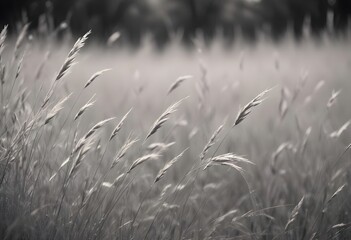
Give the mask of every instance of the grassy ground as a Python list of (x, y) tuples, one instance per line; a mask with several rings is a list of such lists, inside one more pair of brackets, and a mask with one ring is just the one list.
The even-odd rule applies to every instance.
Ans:
[[(223, 49), (218, 42), (206, 50), (199, 42), (197, 51), (184, 49), (174, 44), (162, 53), (155, 53), (149, 45), (133, 52), (125, 49), (108, 49), (90, 44), (82, 48), (83, 41), (77, 43), (67, 59), (71, 44), (45, 43), (24, 39), (6, 41), (0, 62), (5, 74), (1, 75), (0, 166), (0, 234), (3, 239), (349, 239), (351, 235), (350, 200), (350, 132), (348, 128), (351, 112), (349, 105), (351, 55), (349, 39), (339, 40), (327, 38), (318, 43), (308, 39), (298, 44), (288, 40), (278, 44), (262, 41), (253, 46), (241, 42), (229, 49)], [(171, 85), (181, 76), (189, 76), (172, 91), (168, 93)], [(94, 78), (91, 84), (84, 88), (91, 76), (103, 69), (111, 69)], [(111, 134), (120, 123), (121, 128), (111, 140)], [(166, 109), (181, 99), (180, 104)], [(267, 89), (271, 90), (263, 95), (258, 95)], [(83, 114), (74, 119), (81, 109)], [(164, 174), (159, 180), (160, 169)], [(67, 69), (70, 74), (62, 75)]]

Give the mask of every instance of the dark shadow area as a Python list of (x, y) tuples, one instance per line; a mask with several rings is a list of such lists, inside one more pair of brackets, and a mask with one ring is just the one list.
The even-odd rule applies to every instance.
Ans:
[(291, 30), (298, 41), (302, 36), (304, 27), (307, 24), (313, 36), (318, 37), (328, 29), (328, 20), (331, 24), (333, 31), (328, 31), (332, 34), (341, 35), (348, 29), (351, 13), (351, 0), (345, 0), (162, 0), (54, 0), (50, 1), (42, 0), (1, 0), (0, 5), (0, 26), (8, 24), (11, 31), (18, 30), (20, 23), (30, 22), (31, 29), (37, 29), (39, 34), (57, 30), (64, 21), (74, 35), (80, 35), (92, 29), (97, 40), (105, 42), (111, 34), (117, 31), (121, 33), (121, 41), (125, 44), (133, 46), (139, 46), (143, 36), (148, 35), (154, 40), (157, 46), (162, 47), (175, 35), (181, 36), (182, 41), (190, 46), (195, 36), (201, 33), (206, 43), (210, 43), (219, 32), (223, 35), (228, 44), (232, 44), (238, 34), (254, 42), (259, 33), (264, 33), (276, 40), (281, 39), (287, 31)]

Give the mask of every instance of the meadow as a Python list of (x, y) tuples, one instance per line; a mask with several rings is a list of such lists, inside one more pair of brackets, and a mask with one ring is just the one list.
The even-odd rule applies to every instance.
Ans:
[(138, 50), (100, 46), (89, 41), (89, 33), (74, 42), (58, 42), (50, 40), (39, 40), (35, 35), (30, 37), (25, 28), (17, 37), (7, 36), (4, 28), (0, 37), (1, 120), (0, 125), (0, 239), (351, 239), (350, 172), (350, 131), (351, 53), (350, 37), (337, 39), (327, 36), (317, 41), (307, 38), (298, 44), (288, 37), (278, 44), (264, 38), (254, 45), (239, 39), (231, 48), (224, 48), (220, 40), (208, 47), (199, 39), (194, 49), (181, 48), (176, 40), (163, 52), (156, 52), (148, 41)]

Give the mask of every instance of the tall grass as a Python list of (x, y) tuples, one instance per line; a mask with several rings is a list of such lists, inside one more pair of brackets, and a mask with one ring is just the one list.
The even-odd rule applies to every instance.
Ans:
[[(351, 58), (337, 53), (345, 62), (320, 71), (334, 77), (322, 89), (321, 79), (288, 65), (289, 60), (279, 59), (278, 54), (271, 58), (258, 46), (254, 52), (236, 54), (236, 64), (230, 62), (231, 69), (235, 68), (236, 78), (256, 77), (249, 82), (218, 76), (214, 78), (212, 68), (227, 64), (228, 55), (222, 53), (214, 58), (224, 59), (216, 66), (206, 66), (206, 53), (200, 52), (195, 60), (199, 68), (191, 70), (187, 64), (181, 63), (184, 68), (177, 68), (179, 76), (166, 71), (167, 80), (160, 77), (155, 81), (159, 72), (146, 68), (122, 80), (113, 74), (122, 69), (107, 52), (103, 54), (109, 66), (102, 66), (94, 49), (86, 49), (95, 57), (88, 59), (84, 52), (88, 34), (79, 39), (70, 51), (49, 49), (53, 54), (46, 54), (27, 39), (27, 26), (21, 33), (14, 48), (6, 40), (6, 27), (0, 35), (1, 118), (0, 125), (0, 233), (1, 239), (347, 239), (351, 238), (350, 197), (349, 113), (347, 99), (349, 69), (345, 67)], [(258, 61), (272, 59), (269, 74), (276, 79), (270, 80), (259, 71), (267, 71), (256, 65), (252, 75), (251, 54), (256, 54)], [(279, 56), (291, 56), (293, 51), (284, 45)], [(306, 63), (319, 64), (311, 61), (311, 55), (296, 57)], [(65, 51), (66, 58), (60, 63), (56, 55)], [(153, 58), (152, 62), (162, 74), (161, 63)], [(333, 45), (326, 44), (323, 49), (332, 53)], [(124, 62), (139, 57), (135, 55), (125, 59), (121, 53)], [(302, 51), (313, 48), (308, 41)], [(78, 73), (74, 71), (80, 64), (85, 67)], [(312, 59), (323, 65), (323, 60), (316, 57)], [(331, 91), (336, 85), (344, 90)], [(33, 62), (38, 59), (38, 51), (44, 60)], [(114, 82), (106, 81), (109, 76)]]

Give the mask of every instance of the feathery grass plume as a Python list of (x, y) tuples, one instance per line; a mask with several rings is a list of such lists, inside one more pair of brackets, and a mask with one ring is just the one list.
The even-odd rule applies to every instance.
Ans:
[(161, 143), (154, 143), (150, 144), (147, 148), (148, 151), (155, 151), (160, 152), (164, 151), (168, 148), (174, 145), (176, 143), (174, 142), (169, 143), (167, 144), (163, 143), (159, 142)]
[(348, 185), (346, 183), (344, 184), (335, 191), (333, 195), (329, 198), (327, 202), (329, 204), (342, 190)]
[(254, 165), (256, 165), (255, 164), (242, 156), (237, 155), (233, 153), (227, 153), (225, 154), (219, 155), (214, 157), (210, 159), (213, 162), (234, 162), (238, 163), (239, 162), (248, 163)]
[(9, 26), (5, 25), (0, 34), (0, 58), (1, 60), (1, 55), (5, 47), (5, 42), (7, 35), (7, 31), (8, 27)]
[(292, 144), (289, 142), (285, 142), (281, 144), (280, 144), (278, 148), (274, 151), (272, 155), (272, 159), (275, 161), (283, 151), (289, 147), (292, 147)]
[(304, 104), (308, 104), (312, 99), (315, 94), (323, 87), (325, 83), (324, 80), (320, 80), (316, 85), (313, 90), (312, 94), (311, 94), (305, 98)]
[(68, 98), (72, 95), (70, 94), (67, 96), (55, 105), (50, 111), (47, 115), (44, 122), (44, 125), (48, 124), (63, 108), (63, 104), (68, 100)]
[(21, 47), (27, 34), (28, 29), (30, 24), (28, 23), (24, 25), (17, 39), (15, 46), (15, 52), (14, 50), (15, 55), (15, 59), (17, 59), (18, 55), (19, 48)]
[(284, 150), (289, 149), (293, 151), (294, 152), (298, 151), (297, 150), (293, 144), (289, 142), (285, 142), (281, 144), (280, 144), (278, 148), (272, 153), (272, 158), (270, 163), (271, 169), (273, 174), (276, 173), (276, 165), (278, 158)]
[(112, 132), (111, 137), (110, 135), (109, 141), (111, 141), (117, 134), (121, 129), (123, 125), (125, 120), (129, 114), (132, 110), (132, 107), (122, 118), (115, 128)]
[(159, 181), (165, 174), (169, 168), (183, 156), (183, 154), (190, 148), (186, 148), (185, 150), (180, 153), (180, 154), (175, 157), (164, 166), (158, 173), (155, 179), (155, 183)]
[(115, 118), (109, 118), (104, 120), (103, 120), (94, 125), (82, 138), (80, 138), (72, 152), (72, 154), (74, 154), (80, 150), (87, 142), (88, 138), (92, 135), (98, 130), (102, 127), (108, 122), (114, 119)]
[(127, 172), (128, 173), (129, 173), (135, 168), (139, 165), (145, 162), (150, 160), (154, 160), (158, 159), (161, 155), (153, 153), (149, 154), (148, 154), (141, 157), (135, 160), (132, 164), (130, 168)]
[(159, 201), (157, 202), (161, 202), (162, 199), (170, 188), (172, 187), (172, 184), (167, 184), (162, 190), (160, 194)]
[(172, 204), (164, 203), (163, 202), (162, 207), (166, 209), (164, 210), (175, 210), (180, 208), (180, 206), (176, 204)]
[(113, 183), (107, 182), (103, 182), (101, 185), (104, 187), (111, 188), (113, 185)]
[(116, 156), (113, 161), (111, 166), (110, 169), (114, 168), (117, 163), (118, 163), (120, 159), (124, 157), (128, 150), (129, 149), (137, 142), (140, 140), (136, 139), (132, 139), (131, 140), (130, 135), (124, 144), (116, 155)]
[(110, 69), (106, 69), (99, 71), (93, 74), (91, 77), (86, 83), (84, 87), (85, 88), (86, 88), (97, 78), (105, 72), (112, 70)]
[(81, 107), (79, 111), (77, 113), (74, 118), (74, 121), (78, 119), (86, 110), (87, 109), (92, 106), (95, 102), (96, 101), (93, 101), (94, 96), (95, 98), (95, 94), (94, 94), (83, 107)]
[(250, 217), (254, 216), (254, 211), (252, 210), (248, 210), (250, 211), (246, 212), (243, 214), (239, 216), (234, 217), (231, 222), (234, 223), (236, 223), (240, 220), (244, 218)]
[(57, 81), (64, 77), (68, 72), (71, 67), (74, 63), (77, 55), (79, 51), (84, 45), (87, 39), (91, 32), (92, 31), (88, 31), (85, 35), (77, 40), (73, 47), (70, 51), (68, 55), (57, 76), (56, 77), (55, 81)]
[(79, 168), (81, 164), (87, 153), (91, 150), (92, 146), (95, 142), (95, 139), (93, 138), (86, 142), (86, 143), (80, 150), (74, 162), (73, 163), (68, 175), (68, 179), (70, 179), (75, 175)]
[(328, 101), (327, 106), (329, 108), (335, 103), (337, 98), (341, 91), (341, 90), (336, 91), (334, 90), (333, 89), (332, 94)]
[(116, 118), (113, 117), (111, 118), (109, 118), (101, 121), (94, 125), (88, 132), (85, 136), (86, 139), (90, 137), (93, 134), (99, 129), (105, 125), (105, 124), (114, 119)]
[(82, 153), (83, 149), (81, 149), (77, 155), (68, 174), (68, 178), (67, 178), (68, 180), (72, 178), (73, 178), (73, 177), (78, 170), (79, 167), (82, 161), (85, 156)]
[(49, 178), (49, 182), (52, 181), (53, 177), (54, 179), (55, 177), (62, 168), (66, 165), (68, 165), (66, 164), (70, 161), (71, 157), (70, 155), (67, 159), (66, 157), (66, 159), (60, 166), (56, 172)]
[(262, 98), (271, 90), (269, 89), (262, 92), (258, 95), (245, 106), (239, 110), (238, 114), (235, 121), (233, 125), (233, 127), (237, 125), (243, 121), (251, 111), (253, 107), (255, 107), (262, 103), (264, 99)]
[(281, 120), (284, 119), (285, 116), (288, 110), (289, 106), (288, 99), (290, 95), (288, 88), (283, 87), (281, 91), (281, 97), (279, 105), (279, 112)]
[(349, 121), (348, 121), (340, 127), (341, 128), (333, 132), (329, 135), (332, 138), (339, 138), (343, 132), (347, 130), (347, 129), (351, 123), (350, 119)]
[(108, 188), (115, 187), (120, 180), (125, 176), (125, 173), (123, 173), (119, 175), (112, 183), (110, 182), (103, 182), (101, 185)]
[(214, 145), (219, 134), (223, 128), (225, 123), (223, 123), (223, 124), (219, 126), (217, 130), (213, 133), (210, 139), (206, 145), (205, 146), (200, 155), (200, 160), (202, 161), (205, 157), (206, 154), (210, 148)]
[(241, 163), (248, 163), (254, 165), (256, 165), (254, 163), (243, 157), (235, 154), (233, 153), (228, 153), (220, 155), (219, 155), (212, 158), (208, 159), (208, 162), (204, 168), (204, 170), (208, 168), (209, 166), (217, 164), (222, 165), (226, 165), (232, 167), (240, 172), (243, 172), (243, 169), (239, 166), (236, 164)]
[(223, 215), (215, 219), (212, 226), (210, 226), (209, 230), (206, 235), (206, 238), (204, 239), (210, 239), (212, 234), (216, 231), (217, 227), (220, 226), (221, 223), (229, 217), (238, 213), (238, 210), (236, 209), (229, 211)]
[(291, 213), (288, 221), (285, 227), (285, 232), (289, 227), (296, 219), (303, 204), (304, 199), (304, 195), (299, 202), (295, 207)]
[(168, 107), (165, 112), (162, 113), (160, 117), (156, 120), (151, 128), (144, 141), (144, 142), (151, 136), (156, 133), (159, 128), (168, 120), (170, 115), (175, 112), (177, 108), (180, 104), (185, 98), (184, 98), (179, 101)]
[(125, 173), (120, 174), (114, 181), (113, 184), (115, 187), (116, 185), (125, 175)]
[(345, 228), (343, 227), (349, 226), (349, 224), (341, 223), (334, 225), (330, 228), (332, 229), (341, 228)]
[(325, 81), (324, 80), (320, 80), (315, 87), (313, 91), (315, 93), (316, 93), (325, 85)]
[(22, 69), (24, 59), (25, 55), (24, 53), (23, 55), (19, 61), (17, 67), (15, 77), (15, 79), (19, 79), (18, 78)]
[(113, 32), (115, 33), (111, 34), (107, 41), (107, 44), (109, 47), (113, 45), (120, 37), (121, 36), (120, 32), (116, 31), (118, 32)]
[(41, 109), (42, 109), (46, 106), (53, 95), (54, 91), (54, 89), (52, 86), (47, 93), (45, 97), (42, 106), (41, 104)]
[(200, 130), (196, 127), (194, 127), (189, 134), (188, 137), (189, 140), (193, 138), (199, 131)]
[(312, 131), (312, 127), (308, 127), (305, 132), (303, 140), (301, 146), (301, 153), (304, 153), (305, 150), (307, 145), (307, 142)]
[(167, 92), (167, 96), (168, 95), (172, 92), (177, 88), (181, 85), (180, 84), (186, 80), (193, 78), (193, 76), (189, 75), (185, 75), (187, 76), (182, 76), (176, 79), (176, 81), (172, 84)]
[(0, 83), (3, 85), (5, 83), (6, 67), (4, 64), (2, 67), (1, 62), (1, 54), (0, 57)]

